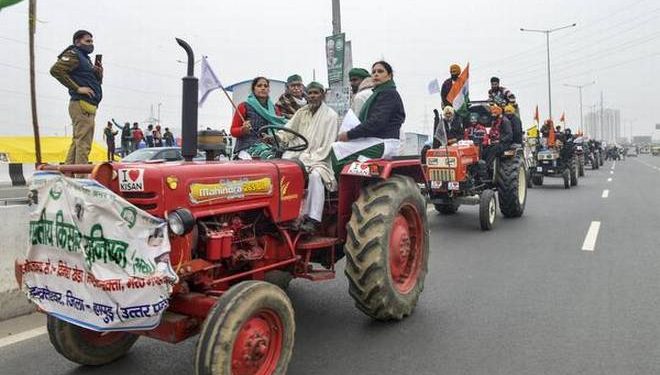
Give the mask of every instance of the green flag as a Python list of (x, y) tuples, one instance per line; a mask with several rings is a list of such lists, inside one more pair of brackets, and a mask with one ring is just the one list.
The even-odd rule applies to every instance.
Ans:
[(0, 9), (13, 5), (23, 0), (0, 0)]

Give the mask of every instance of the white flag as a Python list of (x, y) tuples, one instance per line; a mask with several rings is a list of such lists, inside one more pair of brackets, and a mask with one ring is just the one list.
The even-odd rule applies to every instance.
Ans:
[(206, 60), (206, 57), (203, 57), (201, 64), (201, 76), (199, 82), (199, 93), (200, 97), (199, 104), (201, 108), (208, 95), (213, 91), (222, 87), (221, 83)]

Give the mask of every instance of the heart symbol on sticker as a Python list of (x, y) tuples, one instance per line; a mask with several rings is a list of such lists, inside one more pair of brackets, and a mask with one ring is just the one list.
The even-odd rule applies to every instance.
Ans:
[(130, 170), (128, 173), (129, 177), (132, 181), (136, 181), (139, 177), (140, 176), (140, 172), (137, 170)]

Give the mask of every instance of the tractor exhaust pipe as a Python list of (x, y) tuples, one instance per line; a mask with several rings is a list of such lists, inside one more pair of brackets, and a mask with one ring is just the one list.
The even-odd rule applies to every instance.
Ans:
[(182, 155), (186, 161), (192, 161), (197, 153), (197, 139), (198, 117), (198, 79), (194, 75), (194, 54), (192, 49), (188, 43), (181, 39), (176, 38), (177, 43), (187, 52), (187, 75), (182, 78), (183, 83), (182, 102), (182, 128), (181, 132), (182, 138)]

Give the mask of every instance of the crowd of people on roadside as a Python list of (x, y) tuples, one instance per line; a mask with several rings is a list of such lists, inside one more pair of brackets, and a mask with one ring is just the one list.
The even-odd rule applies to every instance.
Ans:
[(138, 149), (157, 147), (167, 147), (176, 146), (176, 142), (173, 134), (168, 127), (165, 127), (163, 132), (161, 125), (155, 125), (149, 124), (144, 132), (140, 127), (138, 122), (134, 122), (132, 126), (128, 121), (122, 126), (116, 122), (114, 118), (109, 121), (104, 129), (103, 137), (106, 143), (109, 161), (113, 160), (116, 153), (115, 137), (120, 133), (120, 141), (121, 141), (119, 153), (122, 158), (134, 151)]

